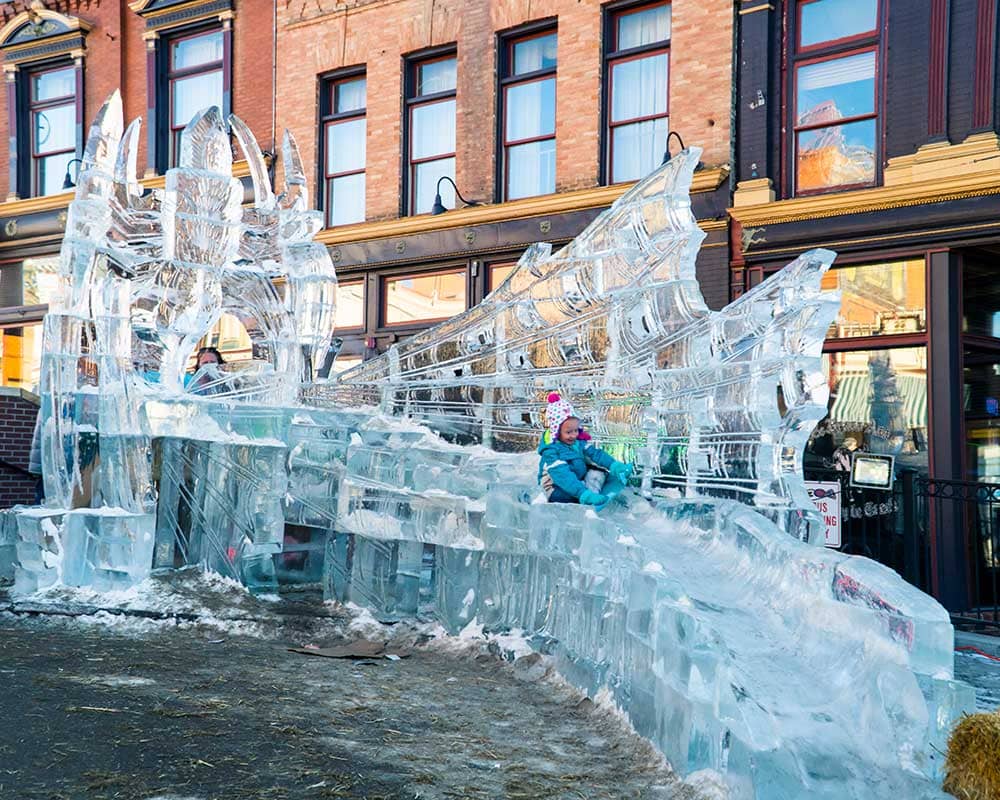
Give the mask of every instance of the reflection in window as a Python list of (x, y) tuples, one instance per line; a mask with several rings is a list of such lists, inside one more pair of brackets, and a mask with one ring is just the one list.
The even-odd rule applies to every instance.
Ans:
[(169, 106), (169, 167), (177, 166), (180, 154), (180, 137), (184, 128), (199, 111), (211, 106), (223, 107), (223, 35), (221, 29), (176, 38), (169, 41), (168, 50), (167, 78)]
[(826, 42), (836, 41), (856, 37), (874, 32), (877, 26), (877, 0), (815, 0), (800, 3), (799, 42), (800, 47), (811, 47)]
[(391, 325), (433, 321), (450, 318), (466, 309), (466, 270), (396, 277), (383, 279), (383, 298), (384, 324)]
[(555, 91), (557, 37), (554, 31), (508, 40), (506, 44), (506, 65), (502, 83), (503, 120), (502, 151), (504, 182), (504, 199), (508, 200), (551, 193), (555, 191)]
[(813, 431), (806, 452), (806, 468), (848, 471), (853, 452), (896, 455), (897, 468), (910, 467), (927, 471), (927, 360), (925, 347), (904, 348), (828, 353), (823, 356), (823, 368), (830, 386), (829, 414)]
[[(455, 125), (456, 57), (450, 56), (410, 64), (410, 78), (408, 82), (407, 119), (408, 150), (406, 156), (409, 191), (407, 206), (410, 214), (428, 213), (432, 209), (438, 181), (441, 177), (455, 178)], [(441, 188), (442, 201), (446, 207), (453, 208), (455, 204), (454, 190), (448, 182), (443, 182)]]
[(360, 328), (364, 326), (365, 301), (364, 290), (364, 281), (339, 282), (335, 294), (336, 314), (336, 329)]
[(832, 269), (824, 275), (821, 286), (825, 290), (839, 290), (842, 296), (840, 312), (827, 337), (833, 339), (857, 337), (922, 333), (926, 331), (926, 274), (924, 258), (904, 261)]
[(488, 291), (492, 291), (499, 287), (516, 268), (518, 262), (512, 262), (508, 263), (501, 263), (489, 265)]
[[(879, 48), (876, 0), (799, 0), (799, 34), (794, 69), (794, 138), (796, 191), (807, 192), (839, 187), (871, 185), (876, 181), (878, 101), (877, 83)], [(852, 14), (842, 20), (838, 14)]]
[(331, 226), (362, 222), (365, 218), (366, 118), (366, 101), (367, 85), (365, 76), (355, 76), (327, 82), (321, 108), (325, 109), (323, 144), (324, 152), (326, 225)]
[(0, 385), (24, 389), (28, 391), (37, 392), (39, 383), (42, 340), (42, 323), (0, 329)]
[(30, 133), (31, 151), (31, 196), (42, 196), (62, 192), (64, 178), (69, 164), (76, 156), (77, 135), (76, 116), (77, 97), (76, 70), (72, 65), (30, 73), (28, 77), (29, 89), (28, 129)]
[(963, 354), (963, 390), (968, 480), (995, 483), (1000, 483), (1000, 357), (996, 352), (966, 348)]
[(609, 182), (614, 183), (641, 179), (661, 163), (666, 146), (668, 127), (669, 46), (671, 27), (671, 6), (665, 2), (657, 5), (619, 12), (612, 17), (610, 48), (606, 56), (608, 85), (606, 117), (608, 121), (607, 152)]
[(1000, 339), (1000, 285), (996, 280), (996, 263), (984, 254), (981, 260), (971, 253), (963, 258), (963, 333)]
[(28, 258), (20, 262), (0, 266), (0, 308), (7, 307), (45, 305), (51, 302), (59, 287), (59, 256), (43, 256), (34, 258)]
[(348, 355), (344, 356), (338, 356), (334, 363), (332, 371), (335, 374), (339, 374), (359, 365), (363, 360), (361, 356), (353, 355)]

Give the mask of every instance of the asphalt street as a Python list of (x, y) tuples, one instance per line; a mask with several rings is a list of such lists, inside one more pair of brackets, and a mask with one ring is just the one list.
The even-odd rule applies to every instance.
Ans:
[(398, 660), (379, 658), (355, 660), (313, 657), (287, 651), (287, 645), (310, 641), (321, 647), (337, 639), (335, 620), (319, 631), (300, 619), (266, 637), (237, 635), (196, 624), (144, 623), (148, 629), (86, 624), (73, 618), (0, 615), (0, 681), (3, 713), (0, 728), (0, 798), (6, 800), (284, 800), (294, 798), (507, 798), (518, 800), (542, 798), (669, 798), (692, 800), (699, 795), (675, 778), (647, 744), (624, 729), (614, 716), (557, 683), (540, 679), (542, 668), (531, 660), (510, 665), (488, 654), (460, 655), (423, 644)]

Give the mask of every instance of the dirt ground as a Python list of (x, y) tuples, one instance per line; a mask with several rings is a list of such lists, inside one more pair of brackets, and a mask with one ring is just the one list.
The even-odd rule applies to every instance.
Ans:
[(644, 741), (628, 733), (611, 714), (556, 683), (538, 679), (539, 667), (528, 661), (512, 666), (488, 655), (460, 655), (423, 645), (401, 660), (350, 660), (313, 657), (288, 652), (286, 645), (321, 638), (300, 619), (262, 639), (191, 625), (157, 623), (144, 632), (82, 623), (79, 619), (1, 614), (0, 619), (0, 797), (4, 800), (281, 800), (296, 798), (507, 798), (511, 800), (629, 798), (696, 798), (695, 790), (679, 782)]

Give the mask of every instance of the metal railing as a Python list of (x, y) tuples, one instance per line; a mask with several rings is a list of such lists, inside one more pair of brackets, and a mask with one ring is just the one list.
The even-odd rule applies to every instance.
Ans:
[[(951, 610), (956, 626), (988, 633), (1000, 633), (1000, 485), (961, 481), (940, 480), (920, 477), (915, 484), (917, 520), (927, 535), (932, 533), (940, 538), (958, 535), (958, 552), (965, 554), (967, 602), (961, 610)], [(944, 574), (949, 565), (941, 564), (939, 573)]]

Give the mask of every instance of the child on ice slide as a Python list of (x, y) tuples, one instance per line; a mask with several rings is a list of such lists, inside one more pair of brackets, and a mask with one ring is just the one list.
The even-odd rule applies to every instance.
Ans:
[(617, 461), (604, 451), (588, 442), (591, 437), (580, 430), (579, 421), (569, 401), (562, 399), (558, 393), (550, 393), (546, 413), (547, 428), (538, 447), (540, 458), (538, 481), (549, 502), (590, 504), (600, 510), (624, 487), (633, 470), (631, 466)]

